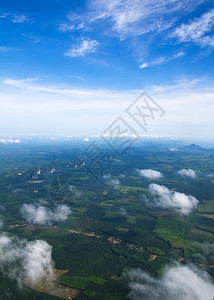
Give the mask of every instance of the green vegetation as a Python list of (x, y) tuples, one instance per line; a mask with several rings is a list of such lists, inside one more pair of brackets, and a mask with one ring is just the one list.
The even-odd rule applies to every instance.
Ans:
[(154, 247), (148, 247), (147, 250), (151, 253), (157, 255), (164, 255), (164, 252), (159, 249), (160, 248)]
[(103, 284), (108, 281), (101, 278), (94, 276), (85, 277), (77, 276), (65, 276), (67, 275), (60, 277), (58, 281), (63, 284), (75, 288), (83, 290), (85, 290), (89, 289), (90, 285), (93, 283), (100, 285), (104, 285)]
[[(57, 280), (60, 284), (82, 290), (80, 294), (76, 299), (111, 299), (119, 300), (125, 299), (128, 293), (127, 283), (123, 277), (123, 270), (129, 268), (140, 268), (154, 275), (160, 274), (165, 266), (176, 260), (185, 263), (198, 263), (198, 258), (202, 252), (201, 243), (213, 243), (214, 231), (214, 191), (213, 178), (206, 175), (214, 172), (214, 151), (199, 150), (195, 151), (186, 150), (175, 152), (169, 152), (168, 147), (150, 145), (137, 147), (129, 150), (125, 157), (121, 157), (120, 161), (112, 160), (111, 172), (112, 178), (118, 178), (118, 174), (126, 174), (119, 178), (121, 185), (109, 186), (102, 177), (97, 183), (82, 167), (73, 169), (69, 164), (82, 150), (81, 146), (72, 149), (63, 147), (53, 148), (49, 146), (41, 151), (40, 146), (30, 148), (26, 145), (15, 150), (4, 147), (0, 151), (0, 182), (1, 186), (0, 201), (0, 218), (4, 224), (4, 230), (10, 234), (26, 238), (30, 240), (41, 239), (46, 240), (52, 247), (52, 254), (56, 269), (70, 270)], [(145, 196), (149, 196), (148, 185), (153, 182), (164, 185), (171, 189), (194, 196), (200, 201), (197, 210), (186, 216), (179, 215), (175, 210), (171, 210), (149, 207), (145, 201)], [(28, 227), (20, 214), (20, 209), (23, 203), (39, 203), (49, 208), (56, 204), (65, 204), (71, 208), (72, 213), (64, 222), (56, 223), (49, 227), (35, 226)], [(1, 290), (5, 293), (13, 287), (11, 294), (12, 299), (51, 299), (48, 295), (44, 295), (31, 290), (25, 287), (23, 291), (18, 291), (16, 285), (1, 275)], [(65, 189), (60, 195), (56, 174), (60, 175), (61, 181), (65, 184), (72, 174), (73, 178), (71, 183), (82, 189), (83, 193), (79, 199), (73, 197), (72, 193), (66, 194)], [(157, 180), (144, 179), (137, 174), (136, 169), (157, 169), (164, 173), (164, 177)], [(175, 172), (183, 168), (191, 168), (200, 172), (195, 180), (178, 177)], [(56, 168), (55, 174), (46, 174), (42, 172), (37, 180), (33, 180), (30, 175), (38, 165), (43, 171), (47, 166)], [(209, 273), (214, 276), (213, 271), (208, 268)], [(209, 264), (213, 263), (210, 258)]]

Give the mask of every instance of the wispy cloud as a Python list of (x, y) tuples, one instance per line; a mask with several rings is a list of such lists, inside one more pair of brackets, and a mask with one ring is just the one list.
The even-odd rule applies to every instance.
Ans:
[(150, 61), (149, 62), (145, 62), (140, 65), (140, 67), (141, 69), (157, 65), (165, 64), (171, 61), (172, 60), (183, 57), (186, 54), (182, 51), (179, 51), (179, 52), (171, 56), (166, 57), (164, 56), (158, 58)]
[[(149, 0), (140, 1), (142, 0), (88, 0), (87, 9), (83, 14), (76, 15), (78, 14), (71, 12), (66, 16), (67, 19), (62, 24), (58, 25), (58, 30), (62, 32), (71, 31), (78, 31), (91, 33), (96, 27), (95, 36), (99, 29), (105, 32), (103, 36), (105, 39), (112, 38), (112, 36), (117, 37), (121, 40), (131, 40), (131, 46), (137, 59), (148, 56), (148, 50), (156, 40), (158, 41), (155, 46), (156, 47), (160, 46), (160, 43), (165, 43), (173, 29), (177, 21), (183, 16), (196, 8), (204, 0), (189, 0), (185, 2), (178, 0), (167, 0), (165, 1)], [(185, 54), (181, 51), (179, 53), (166, 57), (160, 57), (152, 61), (145, 61), (140, 63), (140, 68), (145, 68), (149, 66), (153, 66), (166, 63)], [(73, 54), (77, 52), (71, 51), (71, 57), (72, 56), (80, 56)], [(65, 53), (69, 54), (70, 52), (68, 51)]]
[(14, 15), (11, 20), (11, 22), (16, 23), (21, 23), (28, 22), (29, 21), (29, 17), (23, 14), (18, 14), (20, 15)]
[(0, 18), (4, 18), (3, 19), (7, 17), (8, 15), (9, 17), (9, 13), (1, 13), (0, 16)]
[(68, 23), (62, 23), (64, 24), (60, 24), (58, 27), (58, 30), (62, 32), (74, 31), (73, 30), (75, 29), (74, 25), (66, 24)]
[(16, 49), (8, 47), (0, 46), (0, 52), (5, 53), (10, 51), (14, 51)]
[(96, 51), (97, 47), (100, 44), (95, 40), (85, 39), (81, 39), (81, 41), (75, 45), (70, 49), (65, 52), (65, 56), (71, 57), (75, 57), (84, 56), (90, 53), (92, 53)]
[(40, 42), (40, 38), (39, 37), (32, 34), (22, 34), (23, 36), (30, 39), (31, 40), (33, 41), (31, 42), (38, 43)]
[(173, 33), (170, 36), (171, 38), (175, 38), (178, 43), (187, 43), (187, 42), (200, 44), (199, 45), (202, 47), (208, 46), (213, 48), (214, 46), (214, 37), (213, 33), (214, 25), (214, 9), (211, 9), (211, 10), (201, 15), (201, 17), (193, 20), (186, 24), (183, 24), (175, 29)]
[(85, 27), (84, 18), (82, 16), (75, 14), (77, 13), (71, 12), (67, 15), (67, 21), (58, 25), (58, 30), (62, 32), (67, 32), (77, 30), (85, 29)]
[(90, 22), (99, 21), (103, 19), (109, 20), (112, 24), (112, 30), (118, 33), (121, 39), (124, 39), (131, 36), (137, 36), (156, 31), (160, 32), (172, 26), (178, 17), (178, 12), (185, 12), (194, 9), (202, 0), (195, 0), (197, 1), (190, 0), (184, 3), (184, 2), (177, 0), (172, 1), (170, 0), (166, 1), (146, 0), (142, 1), (138, 0), (137, 1), (125, 0), (90, 0), (90, 7), (91, 10), (90, 15)]
[(177, 265), (165, 268), (164, 272), (159, 278), (155, 278), (150, 275), (146, 272), (139, 269), (126, 272), (125, 276), (129, 281), (129, 286), (131, 290), (128, 296), (130, 300), (131, 299), (139, 300), (144, 299), (163, 300), (167, 299), (174, 300), (197, 300), (213, 299), (214, 291), (214, 286), (212, 282), (211, 278), (207, 272), (203, 270), (199, 269), (194, 266), (182, 266), (177, 264)]

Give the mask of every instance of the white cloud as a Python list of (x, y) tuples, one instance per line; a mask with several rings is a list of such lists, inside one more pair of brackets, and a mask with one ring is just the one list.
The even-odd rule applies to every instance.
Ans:
[(183, 177), (187, 177), (196, 178), (196, 172), (194, 170), (190, 169), (182, 169), (178, 171), (177, 174)]
[(182, 51), (179, 51), (179, 52), (171, 56), (165, 57), (160, 57), (151, 61), (150, 61), (146, 63), (145, 62), (142, 64), (140, 66), (141, 69), (157, 65), (165, 64), (172, 60), (179, 58), (184, 56), (186, 54)]
[(65, 52), (65, 56), (71, 57), (75, 57), (84, 56), (90, 53), (96, 52), (97, 47), (99, 44), (96, 40), (84, 39), (82, 39), (81, 42), (76, 45), (75, 45), (70, 49)]
[(102, 176), (104, 177), (102, 178), (107, 179), (111, 179), (111, 174), (107, 174)]
[(177, 43), (190, 42), (196, 43), (203, 47), (207, 46), (214, 47), (214, 35), (212, 34), (211, 34), (214, 28), (214, 9), (211, 9), (211, 10), (205, 13), (199, 18), (197, 18), (187, 24), (183, 24), (175, 29), (173, 33), (169, 37), (174, 38), (179, 42)]
[(6, 275), (12, 280), (16, 280), (21, 287), (22, 280), (26, 277), (29, 279), (30, 283), (35, 284), (44, 277), (47, 280), (54, 280), (53, 266), (54, 264), (51, 257), (52, 252), (52, 248), (47, 242), (40, 240), (29, 242), (23, 239), (19, 239), (16, 237), (10, 237), (3, 233), (0, 237), (0, 268), (2, 273)]
[(140, 66), (141, 69), (146, 68), (150, 65), (149, 64), (144, 62), (144, 64), (143, 62)]
[(27, 279), (28, 277), (31, 282), (36, 282), (41, 276), (45, 276), (48, 280), (52, 279), (54, 277), (53, 268), (53, 262), (51, 256), (52, 251), (52, 247), (46, 242), (41, 240), (37, 240), (33, 242), (28, 242), (25, 249), (26, 253), (25, 259), (24, 262), (24, 267)]
[(172, 152), (178, 152), (180, 150), (176, 149), (178, 148), (172, 147), (168, 149)]
[(125, 216), (127, 215), (127, 212), (125, 208), (124, 207), (120, 207), (119, 212), (120, 215)]
[(209, 275), (203, 270), (197, 268), (193, 266), (185, 266), (175, 265), (177, 266), (167, 267), (159, 278), (155, 278), (151, 276), (147, 273), (139, 269), (135, 270), (127, 271), (126, 276), (129, 281), (129, 286), (131, 290), (128, 296), (130, 298), (128, 299), (137, 300), (145, 299), (150, 300), (163, 300), (167, 299), (172, 300), (212, 300), (214, 293), (214, 286), (212, 281)]
[(12, 143), (16, 143), (17, 144), (22, 142), (18, 139), (0, 139), (0, 143), (8, 144)]
[(5, 18), (10, 14), (8, 13), (1, 13), (0, 16), (0, 18)]
[(107, 184), (112, 185), (120, 185), (120, 181), (117, 179), (110, 179), (107, 183)]
[(177, 0), (172, 1), (168, 0), (164, 1), (148, 0), (143, 1), (139, 0), (134, 1), (128, 0), (93, 0), (89, 2), (91, 11), (88, 18), (90, 22), (99, 21), (103, 19), (109, 20), (112, 24), (112, 29), (118, 33), (122, 39), (132, 36), (137, 36), (153, 32), (160, 32), (172, 26), (179, 16), (179, 12), (185, 13), (186, 12), (193, 9), (202, 1), (200, 0), (184, 2)]
[(0, 52), (5, 53), (11, 51), (15, 50), (14, 49), (9, 47), (0, 46)]
[(60, 24), (58, 27), (58, 30), (62, 32), (74, 31), (72, 30), (76, 29), (74, 27), (74, 25), (70, 25), (66, 23), (62, 23), (64, 24)]
[(40, 225), (44, 226), (46, 225), (50, 225), (56, 222), (61, 222), (66, 220), (69, 214), (70, 216), (71, 212), (71, 211), (69, 207), (65, 205), (59, 205), (54, 208), (55, 209), (50, 209), (46, 207), (41, 205), (27, 204), (23, 204), (20, 210), (20, 212), (22, 216), (28, 223), (36, 225)]
[(125, 178), (127, 176), (124, 174), (119, 174), (118, 176), (121, 178)]
[(149, 179), (156, 179), (164, 177), (162, 176), (164, 175), (160, 172), (155, 170), (149, 169), (143, 169), (141, 170), (137, 169), (137, 171), (139, 174), (139, 175)]
[(146, 200), (148, 205), (155, 206), (153, 207), (170, 208), (177, 208), (178, 210), (181, 214), (185, 215), (189, 214), (192, 210), (197, 208), (197, 205), (199, 202), (196, 198), (190, 195), (186, 195), (186, 194), (174, 191), (170, 191), (167, 187), (159, 185), (153, 183), (149, 185), (149, 190), (152, 196), (152, 198)]
[(29, 21), (29, 17), (23, 14), (18, 14), (20, 15), (14, 15), (12, 19), (11, 18), (11, 22), (16, 23), (21, 23), (28, 22)]
[(36, 44), (40, 42), (40, 38), (39, 37), (32, 34), (28, 34), (24, 33), (22, 35), (27, 38), (31, 40), (32, 42)]
[(77, 14), (73, 12), (70, 12), (67, 16), (68, 22), (60, 24), (59, 23), (58, 29), (59, 31), (64, 32), (73, 31), (78, 30), (85, 29), (85, 27), (84, 18)]

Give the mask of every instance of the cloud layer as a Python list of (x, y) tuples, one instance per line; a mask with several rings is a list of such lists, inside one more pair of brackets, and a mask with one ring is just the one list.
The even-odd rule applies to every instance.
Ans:
[(141, 170), (137, 169), (138, 172), (140, 176), (142, 176), (149, 179), (156, 179), (164, 177), (162, 176), (164, 175), (160, 172), (155, 170), (149, 169), (145, 169)]
[(178, 171), (177, 174), (183, 177), (187, 177), (196, 178), (196, 172), (194, 170), (190, 169), (182, 169)]
[(175, 266), (166, 268), (162, 276), (157, 279), (152, 277), (148, 274), (140, 270), (141, 269), (130, 271), (126, 274), (130, 282), (129, 286), (132, 291), (128, 294), (129, 299), (135, 300), (139, 300), (143, 299), (148, 300), (163, 300), (167, 299), (174, 300), (212, 300), (214, 293), (214, 286), (210, 278), (206, 272), (198, 269), (196, 267), (182, 266)]
[(23, 279), (27, 277), (32, 284), (36, 284), (41, 278), (45, 278), (47, 280), (54, 280), (53, 266), (54, 264), (51, 257), (52, 247), (46, 242), (42, 240), (38, 240), (30, 242), (26, 240), (15, 237), (10, 237), (5, 234), (0, 234), (0, 268), (2, 273), (7, 276), (12, 280), (16, 280), (20, 286)]
[(70, 213), (71, 215), (71, 211), (69, 207), (65, 205), (59, 205), (57, 206), (52, 210), (46, 207), (41, 205), (27, 204), (23, 204), (20, 210), (20, 212), (22, 216), (29, 224), (36, 225), (40, 225), (44, 226), (47, 225), (51, 225), (56, 222), (58, 222), (65, 221)]
[(186, 194), (174, 191), (170, 191), (167, 187), (153, 183), (149, 185), (149, 189), (150, 193), (153, 196), (148, 200), (149, 199), (146, 200), (148, 204), (155, 207), (168, 208), (177, 208), (180, 213), (184, 215), (185, 215), (189, 214), (192, 210), (197, 208), (197, 205), (199, 202), (196, 198), (190, 195), (186, 195)]

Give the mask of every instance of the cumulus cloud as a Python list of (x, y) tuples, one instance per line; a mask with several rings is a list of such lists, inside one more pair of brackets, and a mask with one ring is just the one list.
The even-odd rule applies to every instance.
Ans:
[(158, 171), (150, 169), (145, 169), (141, 170), (137, 169), (137, 171), (139, 174), (139, 175), (149, 179), (155, 179), (162, 178), (163, 176), (163, 174)]
[(81, 42), (76, 45), (75, 45), (70, 49), (65, 52), (65, 56), (71, 57), (75, 57), (84, 56), (90, 53), (91, 53), (95, 52), (97, 47), (99, 44), (96, 40), (84, 39), (82, 39)]
[(20, 210), (20, 212), (23, 218), (29, 223), (35, 225), (43, 225), (41, 226), (47, 225), (51, 225), (56, 222), (58, 222), (65, 221), (70, 213), (71, 215), (71, 211), (69, 207), (65, 205), (59, 205), (57, 206), (53, 209), (52, 210), (46, 207), (41, 205), (27, 204), (23, 204)]
[(40, 280), (44, 278), (49, 281), (54, 279), (54, 275), (53, 268), (54, 264), (51, 257), (52, 251), (52, 247), (46, 242), (42, 240), (38, 240), (30, 242), (24, 239), (19, 239), (16, 237), (10, 237), (5, 234), (0, 234), (0, 268), (2, 273), (7, 276), (12, 280), (16, 280), (21, 287), (22, 280), (26, 277), (29, 280), (31, 284), (36, 284)]
[(183, 177), (187, 177), (196, 178), (196, 174), (194, 170), (190, 169), (182, 169), (178, 171), (177, 174)]
[(145, 299), (162, 300), (168, 299), (173, 300), (212, 300), (214, 295), (214, 286), (211, 279), (208, 274), (204, 271), (199, 269), (194, 266), (184, 266), (176, 265), (171, 267), (167, 267), (160, 278), (154, 278), (147, 273), (142, 271), (139, 269), (130, 271), (126, 273), (126, 278), (130, 281), (129, 286), (131, 290), (128, 296), (130, 298), (128, 299), (137, 300)]
[(199, 202), (196, 198), (190, 195), (186, 195), (186, 194), (174, 191), (170, 191), (167, 187), (153, 183), (149, 185), (149, 190), (150, 192), (152, 197), (146, 200), (148, 204), (155, 207), (168, 208), (177, 208), (180, 213), (184, 215), (185, 215), (189, 214), (192, 210), (197, 208), (197, 205)]

